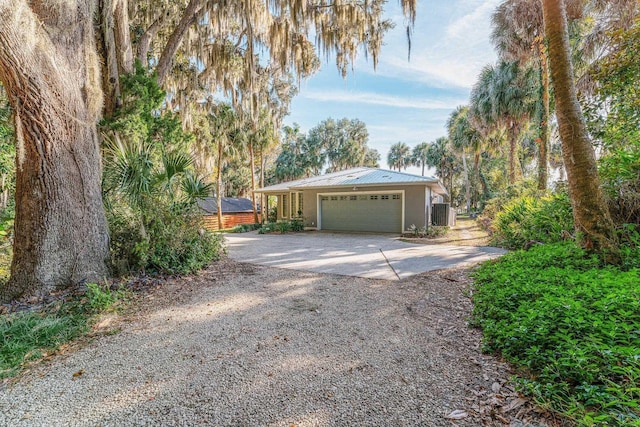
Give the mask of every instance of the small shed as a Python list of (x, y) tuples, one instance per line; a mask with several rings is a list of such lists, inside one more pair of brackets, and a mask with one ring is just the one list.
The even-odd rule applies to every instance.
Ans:
[[(245, 198), (236, 198), (224, 197), (221, 202), (222, 206), (222, 229), (228, 229), (243, 224), (255, 224), (251, 199)], [(219, 230), (217, 212), (217, 199), (214, 197), (208, 197), (198, 201), (198, 205), (204, 212), (204, 224), (207, 229), (215, 231)], [(257, 206), (258, 216), (258, 222), (261, 218), (260, 205)]]

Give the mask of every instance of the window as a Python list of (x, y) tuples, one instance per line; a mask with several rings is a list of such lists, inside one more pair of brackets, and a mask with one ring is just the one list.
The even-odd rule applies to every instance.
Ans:
[(353, 195), (354, 196), (349, 196), (349, 200), (352, 201), (353, 201), (357, 200), (357, 196)]
[(370, 200), (378, 200), (378, 195), (371, 195), (370, 198)]
[(392, 197), (393, 200), (399, 200), (401, 197), (401, 195), (399, 194), (394, 194)]
[(338, 200), (338, 197), (336, 196), (331, 196), (330, 200), (334, 201)]
[(341, 201), (345, 201), (347, 200), (347, 196), (340, 196), (339, 200)]
[(288, 206), (288, 199), (287, 195), (282, 195), (281, 198), (282, 203), (281, 204), (282, 208), (281, 213), (281, 217), (283, 218), (287, 218), (289, 209)]
[(382, 195), (381, 198), (383, 200), (389, 200), (389, 195)]
[(329, 199), (330, 198), (326, 196), (322, 196), (321, 199), (323, 201), (328, 201)]
[(364, 195), (360, 195), (362, 196), (359, 196), (359, 200), (368, 200), (368, 196)]
[(304, 206), (303, 201), (303, 193), (298, 193), (298, 199), (297, 214), (298, 216), (302, 216), (303, 214), (303, 210)]

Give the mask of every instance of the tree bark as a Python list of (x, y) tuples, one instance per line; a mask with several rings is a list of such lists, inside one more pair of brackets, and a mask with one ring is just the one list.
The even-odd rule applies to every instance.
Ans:
[(163, 22), (166, 16), (164, 13), (162, 16), (152, 23), (152, 24), (138, 40), (136, 56), (144, 68), (148, 68), (148, 53), (153, 39), (157, 34), (161, 28)]
[(255, 191), (256, 189), (255, 168), (255, 164), (254, 149), (251, 139), (248, 144), (248, 148), (250, 160), (251, 182), (252, 189), (251, 192), (252, 210), (253, 208), (254, 223), (259, 223), (259, 220), (257, 211)]
[(108, 256), (108, 230), (101, 197), (101, 162), (96, 125), (102, 108), (102, 92), (93, 26), (94, 1), (0, 0), (0, 78), (6, 89), (14, 112), (17, 145), (16, 166), (16, 207), (14, 253), (10, 281), (0, 289), (0, 299), (7, 300), (23, 296), (45, 293), (55, 288), (104, 279), (107, 274), (106, 260)]
[(216, 184), (217, 188), (216, 193), (217, 208), (218, 230), (222, 230), (223, 226), (222, 221), (222, 196), (223, 198), (222, 189), (223, 185), (222, 180), (223, 157), (224, 149), (223, 142), (218, 140), (218, 147), (217, 170)]
[(471, 199), (470, 183), (469, 178), (467, 161), (466, 160), (466, 155), (463, 151), (462, 155), (463, 165), (463, 174), (465, 186), (465, 197), (466, 213), (470, 213)]
[(156, 69), (158, 82), (160, 86), (162, 86), (168, 75), (171, 69), (175, 55), (189, 27), (193, 24), (204, 1), (205, 0), (190, 0), (190, 1), (181, 19), (170, 36), (160, 57)]
[(516, 180), (516, 158), (517, 144), (518, 132), (517, 127), (512, 120), (508, 128), (509, 142), (508, 165), (508, 180), (510, 185), (515, 184)]
[(615, 258), (617, 251), (614, 226), (601, 189), (594, 150), (589, 137), (576, 93), (570, 54), (565, 6), (563, 0), (542, 0), (543, 8), (545, 31), (549, 46), (549, 62), (556, 103), (556, 110), (562, 144), (562, 152), (567, 174), (569, 191), (572, 204), (576, 231), (581, 235), (583, 246), (589, 250), (609, 252)]
[(98, 0), (98, 36), (102, 68), (102, 85), (104, 93), (104, 114), (108, 116), (113, 114), (121, 101), (120, 75), (133, 72), (133, 62), (132, 45), (130, 36), (127, 0)]
[(541, 85), (542, 97), (541, 95), (542, 108), (540, 128), (540, 135), (538, 157), (538, 189), (546, 191), (548, 178), (548, 158), (549, 136), (550, 97), (550, 92), (549, 71), (546, 48), (543, 40), (540, 39), (538, 48), (540, 61)]

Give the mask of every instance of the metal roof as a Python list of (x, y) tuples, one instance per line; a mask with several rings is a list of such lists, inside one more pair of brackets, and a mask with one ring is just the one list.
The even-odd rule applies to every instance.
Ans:
[(382, 169), (366, 167), (360, 167), (303, 179), (281, 183), (256, 190), (256, 192), (271, 193), (320, 188), (335, 187), (358, 186), (375, 186), (401, 184), (407, 185), (420, 184), (424, 184), (432, 188), (437, 194), (447, 194), (446, 190), (437, 178), (420, 176), (406, 173)]
[[(230, 213), (253, 212), (253, 209), (251, 200), (246, 198), (236, 198), (224, 197), (222, 200), (222, 213)], [(198, 199), (198, 206), (208, 214), (217, 214), (217, 201), (215, 197), (208, 197), (203, 199)], [(260, 211), (260, 207), (258, 205), (258, 212)]]

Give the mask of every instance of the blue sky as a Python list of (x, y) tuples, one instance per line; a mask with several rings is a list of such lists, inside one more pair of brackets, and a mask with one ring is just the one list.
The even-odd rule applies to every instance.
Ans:
[[(368, 144), (381, 153), (381, 167), (386, 168), (386, 157), (391, 145), (401, 140), (412, 147), (423, 141), (429, 142), (446, 135), (445, 124), (450, 113), (459, 105), (467, 103), (471, 88), (484, 65), (494, 62), (496, 57), (490, 42), (490, 15), (501, 0), (419, 0), (416, 21), (412, 37), (411, 60), (407, 60), (407, 44), (404, 20), (397, 0), (389, 0), (386, 13), (397, 25), (387, 34), (376, 72), (363, 55), (356, 61), (355, 69), (344, 81), (332, 61), (325, 63), (317, 74), (302, 82), (299, 93), (292, 102), (291, 113), (283, 122), (288, 125), (298, 123), (304, 133), (327, 118), (357, 118), (365, 122), (370, 135)], [(410, 168), (409, 172), (420, 173), (417, 168)]]

